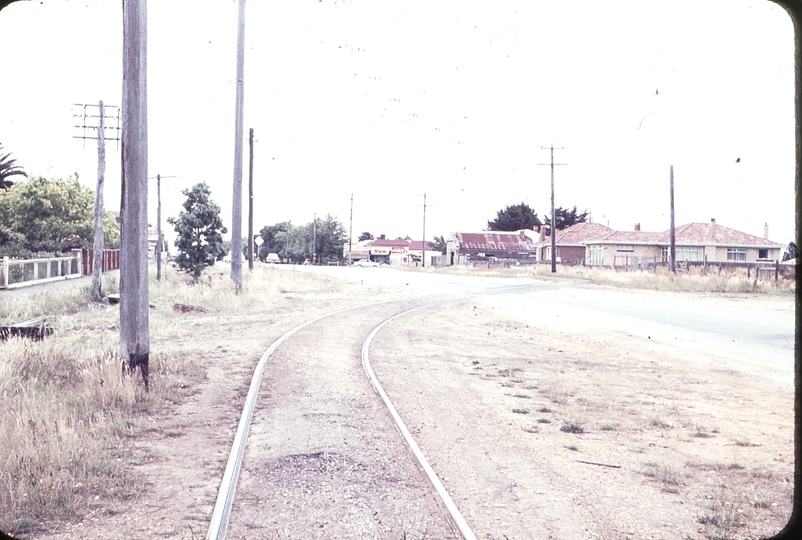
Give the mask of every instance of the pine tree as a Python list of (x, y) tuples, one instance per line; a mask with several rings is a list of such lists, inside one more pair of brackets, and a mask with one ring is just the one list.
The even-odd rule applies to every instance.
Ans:
[(187, 198), (183, 205), (184, 209), (177, 218), (168, 218), (167, 222), (173, 225), (178, 237), (175, 243), (179, 253), (174, 262), (182, 269), (191, 270), (196, 280), (206, 266), (211, 266), (225, 255), (222, 234), (227, 232), (220, 217), (220, 207), (210, 199), (211, 191), (205, 183), (200, 183), (187, 190), (181, 191)]

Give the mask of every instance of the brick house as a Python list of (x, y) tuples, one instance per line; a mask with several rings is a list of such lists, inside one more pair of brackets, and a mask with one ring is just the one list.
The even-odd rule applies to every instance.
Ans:
[[(705, 260), (712, 263), (718, 262), (733, 263), (755, 263), (779, 260), (784, 246), (768, 239), (767, 227), (762, 238), (719, 225), (712, 219), (710, 223), (690, 223), (675, 228), (676, 261), (700, 262)], [(633, 258), (647, 258), (659, 263), (669, 263), (670, 231), (658, 232), (644, 232), (637, 224), (634, 231), (612, 231), (584, 241), (586, 248), (586, 266), (615, 266), (628, 265)]]
[[(565, 229), (556, 232), (555, 245), (557, 260), (564, 263), (573, 262), (584, 264), (586, 253), (585, 241), (612, 233), (613, 230), (603, 225), (596, 223), (577, 223)], [(536, 245), (538, 261), (551, 261), (551, 238), (545, 235), (545, 227), (541, 227), (540, 240)]]

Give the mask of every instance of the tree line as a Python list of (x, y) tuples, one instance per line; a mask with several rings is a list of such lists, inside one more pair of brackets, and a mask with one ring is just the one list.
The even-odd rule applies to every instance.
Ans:
[[(60, 254), (75, 249), (85, 249), (92, 246), (94, 239), (93, 225), (94, 221), (94, 192), (80, 183), (77, 174), (66, 179), (49, 179), (35, 175), (14, 183), (4, 178), (0, 192), (0, 255), (18, 258), (29, 258), (35, 253)], [(103, 214), (103, 229), (106, 246), (111, 249), (119, 247), (119, 226), (114, 215), (107, 211)]]
[[(488, 229), (492, 231), (515, 231), (523, 229), (533, 229), (537, 227), (546, 226), (546, 235), (549, 235), (552, 227), (551, 218), (547, 215), (542, 222), (533, 208), (524, 203), (509, 205), (498, 211), (495, 218), (487, 221)], [(562, 230), (575, 224), (587, 222), (589, 214), (587, 210), (579, 212), (576, 205), (571, 209), (561, 207), (555, 208), (556, 230)]]

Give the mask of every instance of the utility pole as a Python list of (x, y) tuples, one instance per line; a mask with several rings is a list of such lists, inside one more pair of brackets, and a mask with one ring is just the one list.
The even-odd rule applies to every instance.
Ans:
[(352, 254), (351, 256), (352, 248), (353, 224), (353, 192), (351, 195), (350, 224), (349, 231), (349, 244), (348, 263), (349, 267), (352, 263)]
[(245, 0), (238, 0), (237, 62), (236, 75), (235, 131), (235, 145), (233, 191), (232, 231), (231, 248), (231, 279), (238, 290), (242, 287), (242, 167), (243, 128), (244, 88), (244, 43), (245, 21)]
[(249, 130), (249, 216), (248, 239), (248, 258), (249, 270), (254, 270), (254, 240), (253, 217), (253, 141), (254, 131), (252, 127)]
[(102, 296), (101, 286), (102, 282), (101, 275), (102, 271), (104, 244), (103, 219), (103, 190), (105, 174), (105, 144), (104, 121), (105, 109), (102, 99), (98, 104), (99, 110), (99, 124), (97, 132), (98, 156), (98, 176), (95, 197), (94, 220), (94, 238), (93, 247), (94, 251), (93, 270), (91, 289), (92, 295), (95, 300), (100, 300)]
[(313, 214), (313, 235), (312, 258), (312, 264), (315, 265), (317, 261), (316, 252), (316, 214)]
[(147, 0), (123, 0), (123, 78), (122, 101), (122, 169), (120, 299), (120, 353), (130, 372), (140, 366), (146, 389), (148, 388), (149, 328), (147, 234), (147, 175), (148, 153), (147, 104)]
[(423, 234), (422, 253), (422, 257), (421, 266), (425, 268), (426, 248), (426, 243), (425, 239), (426, 237), (425, 233), (426, 227), (425, 228), (426, 216), (426, 194), (424, 191), (423, 198)]
[[(556, 274), (556, 221), (554, 199), (554, 165), (567, 165), (563, 163), (554, 164), (554, 150), (555, 148), (552, 143), (549, 147), (541, 146), (541, 149), (550, 149), (551, 153), (551, 158), (550, 162), (551, 168), (551, 225), (550, 229), (551, 245), (551, 272)], [(564, 147), (559, 147), (556, 149), (564, 149)], [(541, 165), (550, 165), (548, 164), (538, 164)]]
[(427, 195), (424, 191), (423, 198), (423, 234), (422, 255), (422, 259), (421, 263), (422, 267), (425, 267), (426, 243), (425, 237), (426, 223)]
[[(102, 283), (101, 275), (103, 270), (104, 237), (103, 224), (104, 204), (103, 191), (105, 180), (105, 140), (119, 140), (119, 107), (109, 105), (109, 109), (117, 111), (111, 115), (107, 117), (106, 108), (102, 100), (96, 105), (74, 104), (78, 109), (73, 112), (74, 128), (81, 130), (79, 134), (72, 137), (84, 139), (96, 138), (98, 146), (98, 176), (95, 197), (94, 217), (93, 268), (91, 288), (91, 294), (96, 301), (102, 297), (101, 287)], [(112, 136), (105, 135), (107, 127), (105, 120), (108, 118), (117, 122), (116, 132), (112, 131)], [(98, 115), (92, 114), (94, 106), (98, 108)], [(91, 134), (92, 129), (96, 131), (93, 138)], [(87, 129), (91, 130), (89, 135), (87, 137)]]
[[(163, 235), (161, 231), (161, 210), (160, 187), (161, 178), (175, 178), (175, 176), (162, 176), (158, 173), (156, 177), (157, 181), (157, 240), (155, 252), (156, 264), (157, 271), (156, 278), (157, 280), (161, 280), (162, 276), (161, 267), (163, 241)], [(155, 177), (148, 177), (149, 179), (153, 179)]]
[(674, 196), (674, 183), (673, 164), (670, 167), (670, 240), (669, 263), (671, 273), (676, 273), (675, 258), (676, 251), (675, 234)]

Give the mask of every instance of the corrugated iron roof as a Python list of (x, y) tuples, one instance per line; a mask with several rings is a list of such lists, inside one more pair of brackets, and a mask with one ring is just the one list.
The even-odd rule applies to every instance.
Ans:
[(462, 248), (470, 249), (495, 250), (505, 250), (509, 251), (518, 250), (528, 250), (532, 249), (534, 245), (530, 237), (525, 236), (522, 238), (520, 232), (493, 232), (489, 231), (482, 233), (456, 233), (459, 244)]

